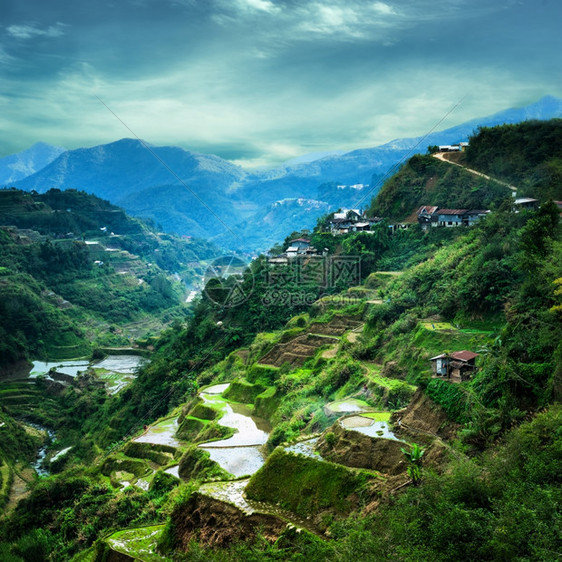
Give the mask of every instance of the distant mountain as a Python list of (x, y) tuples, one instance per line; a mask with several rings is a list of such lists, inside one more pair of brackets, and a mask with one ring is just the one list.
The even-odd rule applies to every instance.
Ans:
[(218, 217), (225, 213), (231, 226), (245, 217), (225, 211), (231, 204), (226, 190), (245, 177), (246, 173), (240, 168), (216, 156), (195, 153), (176, 147), (146, 147), (137, 139), (123, 139), (116, 142), (91, 148), (78, 149), (65, 152), (43, 169), (17, 183), (18, 189), (31, 190), (43, 193), (52, 188), (66, 189), (78, 188), (123, 207), (130, 213), (153, 220), (166, 230), (183, 234), (210, 237), (225, 229)]
[(0, 186), (8, 186), (17, 181), (25, 178), (37, 172), (49, 164), (65, 151), (65, 148), (50, 145), (42, 142), (38, 142), (28, 149), (18, 153), (10, 155), (0, 159)]
[(405, 138), (393, 140), (382, 146), (394, 149), (411, 149), (416, 147), (417, 152), (424, 152), (428, 146), (434, 145), (455, 143), (468, 140), (470, 136), (476, 133), (479, 127), (489, 127), (497, 125), (512, 124), (534, 119), (543, 120), (562, 117), (562, 99), (551, 96), (545, 96), (535, 103), (521, 108), (511, 108), (486, 117), (478, 118), (469, 121), (457, 126), (441, 131), (429, 134), (425, 139), (421, 137)]
[(328, 203), (312, 199), (298, 198), (294, 199), (285, 199), (268, 205), (252, 216), (234, 227), (231, 231), (210, 240), (215, 244), (228, 247), (237, 250), (244, 250), (258, 248), (266, 250), (270, 248), (295, 230), (307, 229), (312, 231), (319, 217), (330, 212), (331, 207)]
[(235, 208), (231, 199), (221, 190), (210, 187), (199, 192), (200, 198), (194, 197), (193, 192), (180, 184), (168, 184), (148, 187), (137, 192), (131, 193), (119, 200), (119, 205), (123, 206), (128, 212), (138, 217), (151, 219), (165, 231), (205, 238), (211, 238), (219, 233), (226, 232), (244, 219), (253, 208), (249, 208), (244, 212)]
[[(238, 225), (248, 244), (246, 250), (266, 250), (271, 239), (271, 230), (262, 221), (271, 213), (274, 203), (290, 200), (318, 201), (320, 211), (314, 218), (326, 211), (358, 204), (366, 208), (380, 188), (387, 174), (414, 153), (425, 152), (429, 145), (454, 143), (466, 140), (480, 127), (519, 122), (529, 119), (548, 119), (562, 116), (562, 100), (548, 96), (526, 107), (510, 109), (422, 137), (398, 139), (377, 147), (325, 155), (316, 153), (293, 159), (274, 169), (248, 171), (216, 156), (196, 153), (176, 147), (145, 147), (139, 140), (125, 139), (105, 145), (65, 152), (41, 170), (16, 183), (16, 187), (41, 193), (51, 188), (75, 188), (84, 190), (124, 207), (131, 214), (151, 219), (168, 231), (180, 234), (202, 236), (223, 241), (226, 246), (240, 248), (238, 241), (230, 243), (228, 233)], [(294, 203), (275, 206), (276, 220), (290, 231), (303, 228), (304, 215), (293, 208)], [(349, 188), (338, 190), (336, 185), (358, 185), (367, 186), (359, 191)], [(311, 207), (306, 216), (307, 221), (315, 212)], [(252, 236), (246, 234), (253, 228)]]
[(19, 182), (17, 187), (26, 190), (35, 190), (39, 193), (43, 193), (52, 188), (79, 188), (116, 203), (129, 195), (150, 187), (178, 182), (177, 177), (199, 193), (209, 189), (224, 190), (245, 176), (245, 172), (240, 168), (214, 155), (206, 155), (188, 151), (177, 147), (145, 147), (141, 141), (134, 139), (123, 139), (109, 144), (73, 150), (65, 152), (43, 169)]

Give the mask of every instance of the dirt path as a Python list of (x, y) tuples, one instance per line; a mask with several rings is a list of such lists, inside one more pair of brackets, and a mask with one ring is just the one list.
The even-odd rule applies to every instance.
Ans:
[(22, 470), (16, 470), (14, 473), (14, 477), (9, 497), (8, 503), (6, 507), (6, 513), (14, 509), (19, 501), (30, 494), (27, 484), (33, 480), (33, 470), (30, 468), (25, 468)]
[(438, 152), (433, 154), (433, 157), (449, 164), (457, 166), (464, 169), (469, 172), (473, 174), (484, 178), (488, 180), (493, 181), (500, 184), (509, 189), (516, 192), (517, 188), (507, 183), (467, 167), (447, 159), (444, 156), (445, 153)]

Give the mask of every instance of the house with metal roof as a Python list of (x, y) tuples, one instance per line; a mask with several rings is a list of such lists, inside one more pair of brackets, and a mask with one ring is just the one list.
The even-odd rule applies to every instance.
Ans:
[(465, 209), (439, 209), (437, 212), (437, 226), (453, 227), (462, 226), (464, 223), (464, 219), (465, 213), (469, 210)]
[(419, 208), (416, 213), (418, 222), (423, 230), (426, 230), (431, 226), (432, 222), (437, 222), (437, 215), (436, 215), (438, 208), (437, 206), (424, 205)]
[(366, 213), (358, 209), (343, 209), (339, 212), (336, 212), (329, 223), (330, 230), (334, 235), (347, 234), (353, 232), (370, 231), (372, 226), (382, 221), (382, 219), (377, 217), (370, 218), (366, 216)]
[(475, 363), (478, 354), (467, 350), (464, 350), (447, 354), (443, 354), (430, 358), (432, 365), (432, 370), (435, 375), (446, 378), (454, 382), (461, 382), (470, 378), (477, 370)]

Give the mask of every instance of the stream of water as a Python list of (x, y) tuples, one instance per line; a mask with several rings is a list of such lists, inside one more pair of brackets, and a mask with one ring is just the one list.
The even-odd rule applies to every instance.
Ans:
[(47, 455), (47, 451), (49, 447), (55, 439), (55, 432), (38, 424), (30, 422), (24, 422), (28, 425), (34, 428), (39, 431), (47, 433), (47, 438), (43, 446), (38, 450), (36, 459), (31, 465), (36, 472), (39, 476), (48, 476), (50, 473), (48, 469), (43, 465), (43, 463)]

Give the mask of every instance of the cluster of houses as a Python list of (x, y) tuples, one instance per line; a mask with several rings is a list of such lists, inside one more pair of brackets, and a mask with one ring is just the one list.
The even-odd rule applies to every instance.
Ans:
[(337, 235), (347, 234), (353, 232), (370, 231), (372, 226), (382, 222), (382, 218), (376, 217), (368, 218), (366, 212), (358, 209), (342, 209), (341, 211), (334, 213), (333, 218), (330, 220), (328, 225), (331, 233)]
[(481, 218), (487, 215), (491, 211), (487, 210), (451, 209), (441, 209), (436, 206), (423, 205), (416, 212), (418, 222), (424, 231), (431, 227), (445, 227), (472, 226)]
[[(437, 206), (429, 205), (422, 205), (416, 212), (417, 221), (424, 231), (432, 227), (447, 227), (472, 226), (492, 211), (486, 209), (442, 209)], [(358, 209), (343, 209), (334, 214), (328, 223), (328, 229), (334, 235), (342, 235), (357, 232), (371, 232), (372, 227), (382, 222), (384, 218), (376, 217), (368, 217), (365, 211)], [(514, 200), (514, 211), (527, 210), (536, 210), (541, 203), (535, 198), (519, 198)], [(406, 222), (388, 225), (393, 232), (399, 229), (408, 229), (413, 222)], [(554, 201), (558, 205), (562, 212), (562, 202)]]
[(269, 258), (268, 263), (275, 265), (285, 265), (295, 258), (310, 257), (320, 257), (328, 255), (328, 249), (319, 250), (312, 246), (310, 240), (303, 238), (298, 238), (290, 241), (286, 251), (278, 255)]
[[(490, 212), (489, 210), (449, 209), (441, 209), (436, 206), (424, 205), (417, 210), (416, 214), (418, 222), (424, 230), (430, 227), (442, 227), (471, 226)], [(356, 232), (370, 232), (373, 226), (383, 221), (381, 217), (368, 217), (365, 212), (357, 209), (344, 209), (336, 213), (327, 225), (332, 235), (341, 235)], [(389, 227), (393, 232), (398, 229), (405, 229), (411, 226), (411, 221), (398, 224), (390, 224)]]

